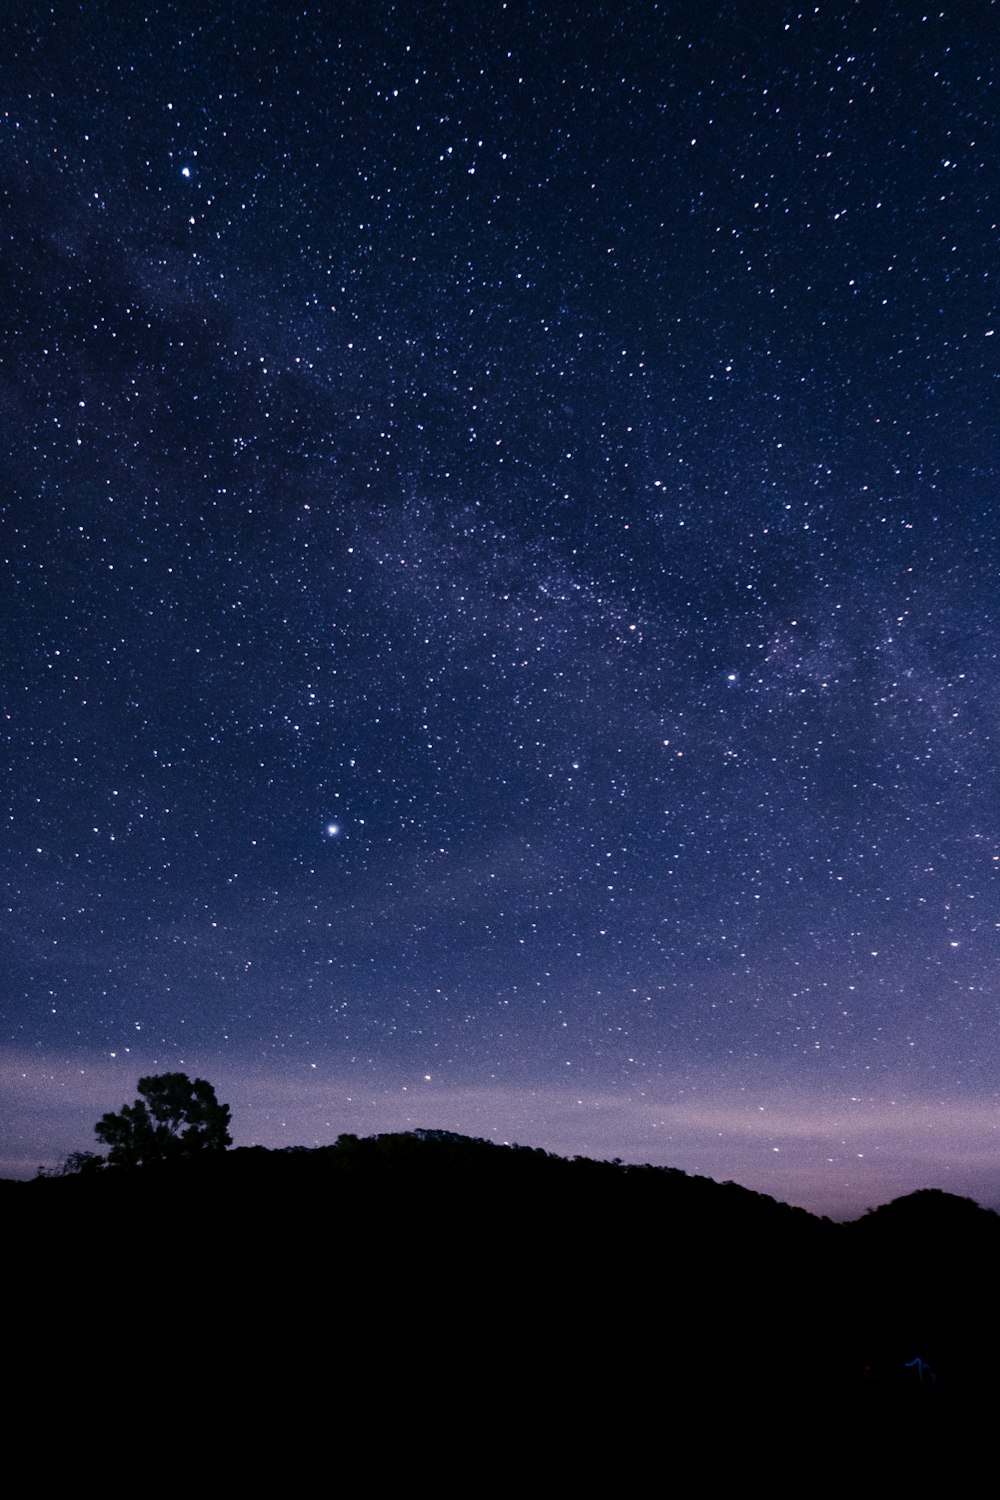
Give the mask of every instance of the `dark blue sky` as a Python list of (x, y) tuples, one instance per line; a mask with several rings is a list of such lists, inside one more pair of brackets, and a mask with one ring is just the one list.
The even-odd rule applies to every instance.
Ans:
[(140, 1073), (184, 1069), (217, 1082), (240, 1141), (311, 1144), (347, 1131), (442, 1125), (498, 1139), (687, 1167), (837, 1213), (931, 1184), (998, 1201), (996, 582), (996, 5), (928, 12), (903, 4), (438, 4), (158, 6), (14, 7), (4, 56), (2, 307), (5, 896), (3, 1170), (20, 1173), (89, 1143), (96, 1115), (132, 1096)]

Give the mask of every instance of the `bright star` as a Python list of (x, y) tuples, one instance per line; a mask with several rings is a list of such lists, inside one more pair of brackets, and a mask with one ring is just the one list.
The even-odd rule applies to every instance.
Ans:
[(336, 837), (340, 831), (340, 825), (336, 823), (330, 823), (326, 825), (326, 834), (330, 837)]

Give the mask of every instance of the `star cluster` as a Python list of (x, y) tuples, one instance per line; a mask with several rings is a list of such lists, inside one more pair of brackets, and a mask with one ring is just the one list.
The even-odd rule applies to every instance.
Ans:
[(252, 3), (225, 15), (181, 1), (151, 10), (16, 7), (3, 63), (4, 717), (9, 1171), (86, 1142), (94, 1100), (116, 1107), (141, 1071), (187, 1065), (230, 1084), (237, 1137), (277, 1142), (408, 1123), (692, 1166), (816, 1206), (873, 1201), (890, 1184), (982, 1187), (997, 1096), (996, 520), (996, 123), (988, 61), (995, 6), (959, 16), (878, 1), (827, 5), (432, 3), (283, 7)]

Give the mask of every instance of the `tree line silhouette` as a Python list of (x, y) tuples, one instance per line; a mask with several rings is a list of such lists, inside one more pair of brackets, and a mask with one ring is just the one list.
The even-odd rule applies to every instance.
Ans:
[(456, 1411), (470, 1423), (483, 1415), (467, 1406), (472, 1385), (504, 1371), (522, 1395), (567, 1419), (596, 1392), (631, 1419), (656, 1424), (658, 1411), (698, 1413), (702, 1401), (734, 1412), (755, 1401), (847, 1403), (860, 1421), (896, 1408), (938, 1414), (995, 1392), (993, 1283), (1000, 1244), (1000, 1218), (970, 1201), (932, 1190), (897, 1200), (851, 1224), (835, 1224), (746, 1189), (661, 1167), (558, 1157), (537, 1148), (501, 1145), (439, 1129), (338, 1139), (326, 1147), (229, 1148), (229, 1110), (205, 1081), (170, 1073), (140, 1080), (138, 1101), (100, 1119), (95, 1129), (109, 1156), (88, 1153), (31, 1183), (3, 1183), (23, 1278), (38, 1294), (60, 1281), (62, 1245), (75, 1245), (74, 1275), (101, 1305), (127, 1305), (144, 1318), (215, 1330), (223, 1344), (286, 1368), (319, 1342), (338, 1351), (363, 1384), (383, 1380), (386, 1349), (432, 1347)]

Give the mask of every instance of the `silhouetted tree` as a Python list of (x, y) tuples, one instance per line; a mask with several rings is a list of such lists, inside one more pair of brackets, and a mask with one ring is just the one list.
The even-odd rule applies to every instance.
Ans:
[(233, 1143), (228, 1131), (230, 1110), (228, 1105), (220, 1104), (212, 1085), (201, 1079), (192, 1080), (182, 1073), (169, 1073), (139, 1079), (139, 1099), (101, 1117), (94, 1128), (98, 1140), (110, 1147), (108, 1162), (114, 1166), (137, 1166), (222, 1152)]

